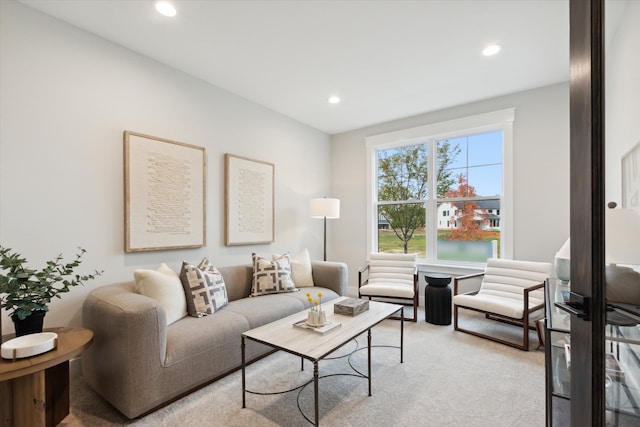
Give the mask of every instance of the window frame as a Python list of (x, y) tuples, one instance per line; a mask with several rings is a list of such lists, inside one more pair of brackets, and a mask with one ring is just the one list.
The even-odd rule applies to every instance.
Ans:
[[(367, 157), (367, 193), (366, 197), (367, 209), (366, 215), (367, 233), (367, 253), (377, 252), (377, 206), (377, 180), (378, 176), (377, 151), (464, 136), (501, 130), (503, 135), (502, 154), (502, 194), (500, 206), (501, 216), (500, 220), (501, 242), (500, 254), (502, 258), (513, 258), (513, 126), (515, 115), (515, 107), (477, 115), (370, 136), (365, 138)], [(435, 259), (437, 252), (433, 250), (437, 246), (437, 228), (426, 226), (426, 248), (432, 250), (427, 252), (427, 258), (421, 258), (417, 260), (419, 264), (436, 266), (451, 265), (477, 267), (480, 263), (468, 262), (454, 262)], [(434, 218), (437, 226), (437, 206), (438, 200), (435, 196), (435, 181), (429, 180), (429, 198), (427, 202), (427, 220)], [(435, 158), (437, 144), (431, 143), (429, 147), (429, 163)]]

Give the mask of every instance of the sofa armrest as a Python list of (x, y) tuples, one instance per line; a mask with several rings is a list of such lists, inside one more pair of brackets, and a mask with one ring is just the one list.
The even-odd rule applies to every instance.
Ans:
[(328, 288), (343, 296), (347, 296), (348, 274), (348, 268), (346, 263), (325, 261), (312, 261), (312, 273), (315, 286), (318, 286)]
[(107, 400), (127, 416), (140, 414), (136, 406), (137, 394), (144, 393), (153, 388), (153, 384), (143, 383), (140, 379), (154, 378), (165, 360), (167, 339), (166, 328), (166, 315), (160, 305), (154, 300), (134, 292), (134, 286), (132, 282), (104, 286), (94, 289), (86, 298), (83, 305), (83, 326), (94, 332), (94, 343), (83, 352), (82, 361), (83, 374), (86, 381)]

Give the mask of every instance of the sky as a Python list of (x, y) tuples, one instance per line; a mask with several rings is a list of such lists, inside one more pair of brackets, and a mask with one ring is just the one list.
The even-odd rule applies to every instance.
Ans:
[[(467, 176), (468, 184), (474, 187), (477, 196), (490, 196), (501, 195), (502, 191), (502, 130), (486, 133), (466, 136), (444, 140), (438, 143), (449, 141), (452, 151), (455, 147), (459, 147), (459, 152), (451, 161), (447, 168), (453, 172), (452, 177), (456, 177), (461, 173)], [(381, 156), (388, 157), (401, 148), (393, 148), (379, 152)], [(454, 189), (457, 185), (457, 180)]]
[(464, 173), (468, 175), (468, 184), (475, 187), (476, 195), (483, 196), (499, 195), (502, 191), (502, 131), (487, 133), (456, 138), (448, 140), (452, 146), (456, 145), (460, 148), (460, 152), (449, 166), (449, 169), (453, 170), (455, 176)]

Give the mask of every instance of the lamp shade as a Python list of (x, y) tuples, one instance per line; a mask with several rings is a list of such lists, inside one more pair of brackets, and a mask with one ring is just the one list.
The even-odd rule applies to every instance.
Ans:
[(611, 264), (617, 264), (640, 265), (640, 216), (635, 210), (622, 208), (623, 209), (606, 209), (606, 234), (605, 239), (606, 259), (606, 263)]
[(313, 218), (329, 218), (334, 219), (340, 217), (340, 200), (333, 198), (328, 198), (318, 198), (310, 200), (310, 216)]

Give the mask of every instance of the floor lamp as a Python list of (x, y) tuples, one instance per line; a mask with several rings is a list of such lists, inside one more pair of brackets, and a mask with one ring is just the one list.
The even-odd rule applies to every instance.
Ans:
[(340, 199), (322, 197), (324, 198), (318, 198), (310, 200), (310, 216), (313, 218), (322, 218), (324, 221), (324, 256), (323, 260), (327, 261), (326, 242), (326, 237), (327, 233), (326, 224), (326, 219), (336, 219), (340, 217)]

